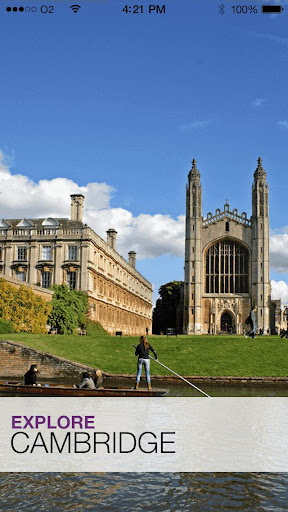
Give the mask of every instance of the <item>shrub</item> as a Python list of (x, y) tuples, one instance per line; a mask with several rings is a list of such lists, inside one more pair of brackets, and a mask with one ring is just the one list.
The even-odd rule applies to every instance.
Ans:
[(50, 303), (47, 303), (44, 299), (37, 295), (29, 288), (25, 286), (16, 287), (7, 282), (5, 279), (0, 279), (0, 317), (4, 320), (10, 322), (15, 332), (27, 332), (40, 334), (46, 332), (47, 319), (51, 309)]
[(4, 320), (0, 318), (0, 334), (13, 333), (14, 331), (11, 322), (7, 321)]
[(53, 292), (54, 290), (52, 301), (52, 309), (48, 321), (52, 328), (57, 330), (59, 334), (73, 334), (74, 329), (78, 327), (85, 327), (87, 320), (88, 298), (83, 292), (76, 290), (69, 290), (66, 285), (56, 285), (52, 286)]

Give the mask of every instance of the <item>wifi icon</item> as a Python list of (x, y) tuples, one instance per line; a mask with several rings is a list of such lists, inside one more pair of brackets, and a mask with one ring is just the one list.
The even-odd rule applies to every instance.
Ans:
[(74, 5), (70, 6), (71, 10), (75, 13), (76, 13), (80, 10), (81, 6), (79, 5)]

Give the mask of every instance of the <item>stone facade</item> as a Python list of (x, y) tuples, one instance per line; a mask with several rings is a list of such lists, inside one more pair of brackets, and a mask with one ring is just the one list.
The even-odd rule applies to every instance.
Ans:
[(209, 211), (205, 220), (202, 216), (202, 190), (199, 172), (194, 159), (188, 177), (188, 184), (186, 188), (186, 226), (185, 249), (184, 311), (184, 333), (191, 334), (230, 332), (242, 334), (246, 327), (245, 322), (253, 305), (257, 306), (257, 317), (258, 329), (266, 334), (276, 327), (270, 310), (271, 304), (271, 289), (269, 275), (269, 232), (268, 187), (266, 180), (266, 173), (262, 166), (262, 161), (259, 157), (252, 187), (252, 215), (249, 219), (244, 211), (241, 215), (237, 209), (231, 209), (227, 200), (223, 210), (217, 209), (214, 215)]
[(116, 250), (116, 231), (112, 229), (107, 230), (107, 243), (82, 221), (84, 196), (73, 194), (71, 198), (71, 220), (63, 218), (29, 219), (12, 219), (0, 220), (0, 272), (6, 277), (48, 289), (52, 284), (64, 284), (87, 293), (89, 301), (89, 312), (91, 319), (97, 321), (111, 334), (121, 330), (123, 334), (137, 335), (145, 334), (147, 328), (151, 334), (152, 316), (152, 286), (136, 269), (136, 253), (130, 250), (128, 263)]

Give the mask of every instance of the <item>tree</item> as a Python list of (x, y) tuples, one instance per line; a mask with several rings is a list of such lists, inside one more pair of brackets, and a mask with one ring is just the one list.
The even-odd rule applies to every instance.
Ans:
[(165, 333), (168, 327), (174, 328), (179, 333), (182, 329), (182, 323), (183, 303), (181, 290), (183, 285), (183, 281), (173, 281), (162, 285), (159, 289), (160, 298), (156, 300), (156, 305), (153, 311), (153, 324), (152, 329), (153, 333), (158, 334), (161, 332)]
[(52, 304), (52, 309), (48, 321), (52, 328), (57, 330), (59, 334), (72, 334), (75, 328), (85, 325), (87, 320), (88, 300), (87, 295), (80, 291), (76, 290), (69, 290), (66, 285), (56, 285), (52, 286), (53, 293)]
[(0, 317), (4, 320), (10, 322), (15, 332), (28, 332), (36, 334), (46, 333), (46, 329), (47, 319), (52, 306), (41, 297), (35, 294), (29, 287), (25, 286), (16, 287), (7, 282), (5, 279), (0, 279)]

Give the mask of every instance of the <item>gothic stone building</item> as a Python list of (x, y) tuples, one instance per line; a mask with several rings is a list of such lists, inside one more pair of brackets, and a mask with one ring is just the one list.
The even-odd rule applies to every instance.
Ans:
[(84, 196), (71, 194), (71, 220), (63, 218), (0, 220), (0, 272), (4, 276), (47, 289), (54, 284), (67, 284), (70, 289), (78, 289), (88, 294), (90, 318), (98, 322), (112, 335), (117, 331), (132, 335), (145, 334), (147, 328), (151, 333), (152, 315), (152, 285), (135, 269), (136, 253), (130, 250), (128, 263), (116, 250), (116, 231), (112, 229), (107, 230), (107, 243), (82, 221)]
[(186, 188), (186, 224), (184, 302), (184, 325), (183, 330), (185, 334), (218, 333), (227, 331), (242, 334), (245, 327), (245, 322), (253, 305), (257, 306), (257, 316), (258, 328), (265, 334), (273, 327), (269, 273), (269, 232), (268, 187), (266, 180), (266, 174), (259, 157), (252, 187), (252, 215), (249, 219), (244, 211), (241, 215), (236, 208), (231, 210), (227, 201), (223, 211), (218, 208), (214, 214), (208, 213), (206, 219), (202, 218), (202, 192), (199, 173), (194, 159), (188, 177), (188, 184)]

